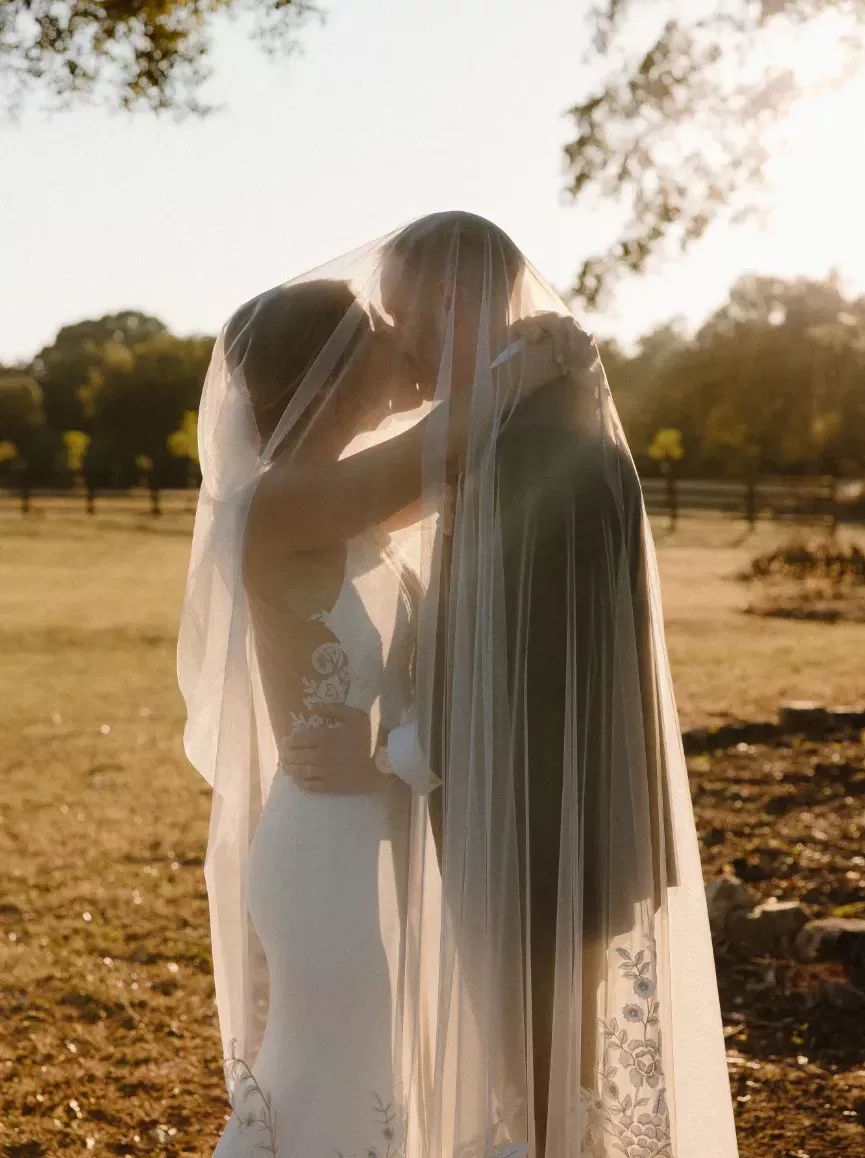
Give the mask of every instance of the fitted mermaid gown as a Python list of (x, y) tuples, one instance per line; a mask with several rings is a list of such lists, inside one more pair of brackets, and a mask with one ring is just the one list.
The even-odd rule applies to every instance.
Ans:
[[(214, 1154), (219, 1158), (279, 1153), (280, 1158), (387, 1157), (399, 1151), (402, 1127), (395, 1100), (392, 1055), (395, 986), (400, 952), (401, 870), (407, 855), (410, 790), (398, 777), (390, 778), (384, 791), (368, 795), (323, 795), (302, 789), (278, 767), (250, 847), (247, 880), (247, 911), (268, 963), (269, 999), (265, 1032), (256, 1059), (241, 1064), (243, 1079), (235, 1089), (232, 1115)], [(294, 728), (327, 726), (322, 707), (340, 703), (370, 712), (374, 729), (386, 730), (402, 724), (412, 704), (410, 669), (415, 602), (409, 572), (386, 543), (371, 536), (350, 541), (346, 551), (314, 552), (246, 568), (245, 580), (254, 629), (256, 655), (276, 743)], [(328, 608), (318, 606), (327, 590), (338, 592)]]

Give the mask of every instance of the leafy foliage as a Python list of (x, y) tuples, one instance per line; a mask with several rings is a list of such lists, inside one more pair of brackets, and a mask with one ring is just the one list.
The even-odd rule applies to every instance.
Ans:
[(99, 360), (91, 367), (87, 406), (95, 441), (109, 446), (116, 473), (126, 474), (144, 458), (150, 463), (147, 472), (153, 477), (163, 475), (175, 459), (168, 447), (169, 438), (180, 426), (187, 412), (196, 409), (212, 347), (212, 340), (204, 338), (183, 339), (161, 331), (127, 347), (109, 343), (99, 351)]
[[(51, 472), (58, 448), (58, 436), (45, 425), (42, 392), (38, 383), (29, 372), (13, 369), (0, 370), (0, 442), (7, 445), (6, 455), (9, 466), (30, 476), (34, 472)], [(9, 446), (14, 447), (14, 457), (8, 451)]]
[(158, 319), (136, 311), (130, 310), (96, 319), (90, 319), (63, 327), (51, 345), (44, 348), (35, 357), (32, 370), (41, 387), (45, 403), (45, 422), (56, 429), (86, 429), (87, 399), (92, 391), (94, 370), (106, 355), (106, 350), (113, 350), (116, 358), (122, 359), (130, 346), (149, 337), (165, 332), (165, 326)]
[(0, 438), (21, 445), (27, 441), (32, 431), (38, 428), (44, 420), (42, 392), (38, 384), (32, 376), (23, 371), (11, 370), (0, 371)]
[(78, 475), (82, 470), (86, 454), (91, 441), (90, 436), (81, 431), (71, 430), (63, 433), (63, 440), (66, 448), (68, 468), (73, 475)]
[(620, 359), (607, 370), (630, 445), (644, 470), (670, 462), (658, 440), (661, 432), (677, 431), (688, 454), (688, 474), (751, 480), (759, 473), (811, 472), (844, 475), (865, 469), (865, 298), (848, 301), (835, 281), (784, 280), (750, 276), (734, 284), (728, 302), (689, 341), (676, 324), (667, 324), (642, 339), (631, 359)]
[[(607, 250), (587, 257), (573, 286), (575, 295), (593, 308), (603, 301), (615, 279), (626, 271), (641, 272), (655, 255), (692, 246), (722, 212), (739, 219), (755, 211), (754, 194), (764, 176), (771, 129), (781, 123), (796, 101), (825, 83), (839, 83), (865, 62), (865, 0), (663, 0), (604, 0), (591, 10), (593, 40), (588, 63), (603, 68), (603, 80), (569, 111), (574, 136), (566, 146), (567, 191), (576, 202), (595, 196), (624, 204), (627, 218), (618, 238)], [(805, 84), (777, 53), (777, 37), (797, 24), (829, 20), (838, 46), (838, 65), (831, 77)], [(631, 47), (638, 35), (637, 21), (655, 18), (655, 29), (636, 51)]]
[[(688, 476), (737, 478), (752, 484), (759, 474), (814, 473), (848, 476), (865, 473), (865, 297), (849, 299), (835, 277), (824, 281), (748, 276), (733, 284), (728, 301), (691, 337), (676, 318), (643, 336), (632, 354), (610, 341), (599, 345), (624, 429), (640, 470), (674, 478), (686, 464)], [(133, 485), (145, 473), (151, 488), (189, 485), (197, 482), (197, 407), (213, 344), (209, 337), (182, 338), (168, 332), (158, 319), (129, 311), (64, 327), (28, 368), (0, 370), (0, 442), (15, 447), (16, 460), (26, 461), (35, 486), (80, 475), (91, 488)]]
[[(181, 486), (191, 475), (184, 459), (195, 459), (195, 413), (212, 347), (212, 338), (181, 338), (169, 333), (160, 320), (133, 310), (63, 327), (52, 344), (41, 350), (27, 370), (0, 370), (0, 440), (9, 441), (32, 466), (36, 478), (43, 483), (82, 475), (92, 487), (127, 485), (140, 477), (144, 458), (149, 464), (145, 472), (151, 482), (163, 479)], [(171, 438), (179, 434), (185, 439), (182, 452)]]
[(180, 426), (168, 436), (166, 445), (170, 454), (176, 458), (185, 459), (188, 463), (190, 476), (193, 476), (193, 468), (198, 466), (199, 462), (198, 437), (198, 416), (195, 410), (187, 410), (184, 414)]
[(670, 464), (682, 459), (685, 454), (681, 433), (678, 429), (669, 427), (658, 430), (648, 449), (648, 455), (653, 461)]
[(145, 0), (136, 4), (125, 0), (2, 0), (0, 7), (0, 102), (14, 111), (34, 89), (49, 94), (59, 106), (74, 98), (94, 98), (113, 107), (128, 109), (141, 106), (160, 111), (200, 114), (208, 110), (198, 94), (208, 75), (213, 23), (221, 14), (248, 17), (252, 37), (269, 53), (284, 53), (294, 48), (297, 28), (319, 9), (313, 0)]

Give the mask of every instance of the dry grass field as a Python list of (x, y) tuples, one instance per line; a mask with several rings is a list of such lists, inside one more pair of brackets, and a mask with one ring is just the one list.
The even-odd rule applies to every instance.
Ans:
[[(21, 1158), (92, 1152), (96, 1155), (209, 1155), (226, 1116), (209, 959), (207, 907), (202, 873), (209, 793), (181, 753), (182, 706), (174, 678), (174, 644), (192, 520), (179, 511), (154, 521), (131, 514), (52, 513), (26, 520), (7, 510), (0, 518), (0, 696), (3, 730), (0, 759), (0, 1157)], [(741, 614), (749, 592), (731, 576), (784, 533), (769, 527), (744, 540), (739, 525), (704, 519), (658, 537), (670, 650), (684, 727), (735, 719), (772, 719), (780, 701), (794, 698), (846, 703), (865, 698), (865, 626), (763, 620)], [(719, 960), (743, 1158), (833, 1158), (865, 1152), (865, 1055), (844, 1018), (804, 1027), (795, 1001), (786, 995), (780, 1034), (759, 1027), (772, 1019), (765, 990), (738, 984), (742, 962)], [(756, 749), (697, 762), (692, 769), (698, 819), (710, 870), (750, 853), (756, 835), (781, 826), (765, 792), (740, 788), (758, 782), (768, 758)], [(810, 887), (814, 915), (851, 902), (848, 855), (861, 841), (865, 807), (853, 773), (845, 793), (801, 804), (802, 816), (825, 813), (831, 855), (801, 871), (792, 857), (777, 893), (789, 896)], [(772, 757), (783, 768), (811, 767), (806, 749)], [(849, 742), (844, 766), (862, 769), (863, 745)], [(729, 785), (739, 784), (745, 814), (729, 805)], [(805, 821), (793, 810), (790, 841)]]

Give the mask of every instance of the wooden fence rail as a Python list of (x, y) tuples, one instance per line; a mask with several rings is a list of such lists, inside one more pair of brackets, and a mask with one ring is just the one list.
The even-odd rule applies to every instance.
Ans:
[(836, 480), (816, 477), (780, 478), (759, 478), (752, 486), (736, 481), (680, 479), (675, 482), (675, 495), (671, 498), (669, 481), (665, 479), (648, 478), (641, 481), (648, 513), (655, 515), (667, 514), (673, 522), (677, 516), (710, 512), (727, 514), (753, 523), (760, 519), (818, 522), (834, 525), (840, 522), (865, 522), (865, 484), (857, 480)]
[[(651, 477), (641, 480), (648, 514), (669, 517), (673, 522), (677, 517), (708, 513), (723, 514), (753, 522), (759, 519), (799, 521), (835, 525), (840, 522), (865, 523), (865, 481), (822, 478), (761, 478), (751, 487), (735, 481), (690, 479), (676, 479), (672, 487), (668, 479)], [(131, 516), (187, 516), (194, 512), (197, 492), (193, 489), (150, 492), (143, 487), (124, 491), (104, 491), (89, 496), (83, 492), (35, 489), (24, 495), (14, 490), (0, 490), (0, 515), (37, 514), (56, 516), (67, 514), (105, 514)]]

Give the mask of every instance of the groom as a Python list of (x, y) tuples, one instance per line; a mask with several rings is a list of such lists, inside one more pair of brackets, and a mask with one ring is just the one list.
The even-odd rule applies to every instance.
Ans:
[[(590, 641), (591, 662), (612, 671), (617, 634), (611, 607), (579, 594), (596, 591), (611, 552), (624, 560), (636, 614), (643, 703), (651, 703), (651, 654), (642, 562), (642, 503), (634, 466), (622, 451), (607, 446), (606, 455), (620, 455), (621, 509), (614, 510), (595, 411), (593, 367), (598, 357), (593, 341), (571, 319), (547, 314), (537, 321), (554, 350), (540, 384), (512, 413), (497, 442), (497, 480), (502, 540), (510, 688), (525, 704), (528, 800), (522, 776), (514, 777), (518, 831), (523, 831), (528, 813), (528, 849), (521, 848), (521, 873), (530, 879), (531, 1006), (537, 1154), (544, 1153), (550, 1073), (566, 714), (571, 711), (581, 726), (579, 797), (584, 821), (582, 899), (583, 968), (587, 977), (597, 977), (603, 945), (632, 919), (638, 852), (622, 848), (612, 878), (608, 869), (609, 837), (602, 820), (611, 814), (610, 777), (605, 774), (604, 692), (596, 678), (585, 678), (569, 679), (568, 627), (578, 640)], [(395, 324), (392, 339), (415, 368), (419, 384), (436, 382), (446, 290), (439, 279), (442, 263), (433, 260), (428, 278), (422, 265), (435, 245), (435, 222), (425, 221), (421, 244), (410, 228), (394, 242), (393, 259), (382, 272), (382, 302)], [(475, 254), (472, 217), (460, 222), (460, 278), (467, 300), (480, 300), (487, 241), (492, 229), (507, 273), (502, 282), (512, 288), (524, 265), (510, 238), (485, 222), (478, 223)], [(303, 737), (296, 756), (299, 765), (317, 764), (322, 775), (337, 762), (369, 760), (368, 733), (361, 728), (314, 731)], [(442, 767), (435, 746), (426, 760), (413, 723), (394, 730), (388, 738), (387, 757), (394, 771), (420, 792), (429, 790), (430, 772)], [(597, 1033), (593, 986), (586, 982), (581, 1032), (582, 1084), (596, 1089)], [(477, 315), (457, 309), (452, 362), (473, 375), (478, 339)], [(440, 862), (442, 855), (442, 793), (433, 791), (428, 802)], [(646, 752), (659, 752), (653, 714), (645, 713)], [(442, 551), (442, 608), (446, 607), (450, 553)], [(674, 867), (667, 859), (654, 878), (670, 882)], [(452, 233), (452, 216), (442, 214), (442, 245)], [(508, 302), (490, 303), (504, 318)], [(345, 747), (354, 734), (355, 750)], [(443, 690), (433, 700), (444, 704)], [(573, 525), (579, 527), (575, 550)]]

